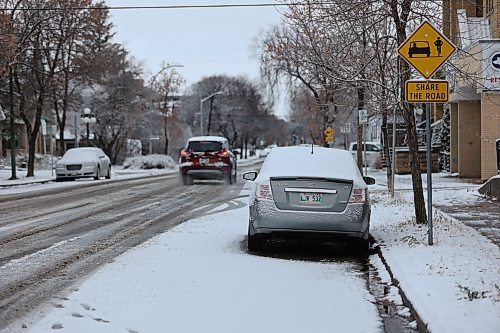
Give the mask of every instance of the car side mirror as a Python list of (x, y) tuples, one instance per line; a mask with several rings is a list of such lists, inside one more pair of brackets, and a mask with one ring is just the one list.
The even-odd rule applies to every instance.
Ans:
[(366, 176), (363, 176), (363, 178), (366, 184), (369, 185), (374, 185), (376, 182), (374, 178)]
[(243, 179), (251, 181), (253, 181), (257, 178), (258, 172), (256, 171), (249, 171), (251, 172), (247, 172), (243, 174)]

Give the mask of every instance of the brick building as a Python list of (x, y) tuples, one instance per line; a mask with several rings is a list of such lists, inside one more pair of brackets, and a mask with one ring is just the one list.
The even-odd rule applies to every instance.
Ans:
[(460, 51), (453, 61), (457, 69), (451, 76), (450, 115), (451, 128), (450, 149), (451, 172), (456, 172), (462, 177), (472, 177), (484, 180), (498, 174), (500, 159), (499, 147), (500, 143), (500, 0), (443, 0), (443, 32), (459, 47)]

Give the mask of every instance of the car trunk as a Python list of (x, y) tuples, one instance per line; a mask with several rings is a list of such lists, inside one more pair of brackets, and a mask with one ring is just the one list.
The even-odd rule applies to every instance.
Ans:
[(289, 177), (285, 178), (271, 178), (271, 187), (272, 193), (276, 207), (281, 210), (313, 211), (334, 212), (341, 212), (345, 210), (349, 200), (353, 185), (352, 180), (327, 179), (323, 178), (306, 178)]

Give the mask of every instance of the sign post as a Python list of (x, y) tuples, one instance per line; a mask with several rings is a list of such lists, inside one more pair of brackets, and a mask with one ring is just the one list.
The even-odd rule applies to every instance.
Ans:
[(330, 127), (329, 127), (324, 131), (325, 137), (325, 142), (327, 142), (331, 148), (332, 144), (333, 146), (334, 136), (334, 130)]
[(430, 103), (448, 102), (448, 81), (429, 80), (436, 72), (458, 49), (428, 21), (424, 21), (406, 40), (398, 49), (399, 55), (404, 59), (423, 76), (427, 80), (410, 80), (406, 82), (405, 97), (407, 103), (425, 103), (426, 120), (427, 168), (427, 180), (428, 244), (433, 246), (432, 175), (432, 137), (431, 124)]

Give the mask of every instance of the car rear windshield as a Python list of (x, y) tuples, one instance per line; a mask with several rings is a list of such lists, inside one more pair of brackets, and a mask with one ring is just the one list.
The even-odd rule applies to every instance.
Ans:
[(220, 151), (222, 148), (222, 144), (221, 142), (211, 141), (190, 141), (188, 145), (188, 150), (195, 152)]

